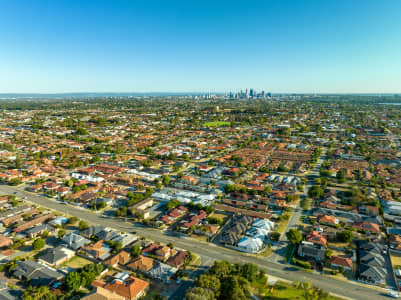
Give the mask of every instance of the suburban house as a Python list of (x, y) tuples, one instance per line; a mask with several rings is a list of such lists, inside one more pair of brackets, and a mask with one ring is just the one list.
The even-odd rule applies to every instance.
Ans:
[(275, 223), (272, 221), (265, 219), (257, 219), (252, 223), (252, 227), (263, 229), (270, 232), (270, 231), (274, 230), (275, 227)]
[(142, 254), (145, 255), (149, 255), (154, 254), (154, 252), (158, 249), (162, 247), (160, 244), (156, 243), (152, 243), (150, 244), (144, 248), (142, 250)]
[(47, 221), (47, 220), (55, 218), (54, 217), (54, 215), (50, 213), (47, 214), (39, 216), (34, 219), (24, 223), (13, 229), (14, 232), (19, 233), (31, 228), (34, 226), (40, 225)]
[(254, 220), (252, 217), (244, 215), (238, 215), (233, 217), (230, 221), (224, 228), (224, 229), (218, 237), (218, 242), (224, 245), (229, 246), (236, 246), (242, 236), (248, 229)]
[(64, 275), (54, 269), (42, 264), (32, 260), (28, 260), (26, 261), (17, 261), (17, 265), (13, 271), (13, 275), (17, 278), (21, 280), (28, 280), (29, 278), (29, 283), (34, 286), (40, 286), (44, 285), (49, 286), (62, 279)]
[(90, 227), (82, 231), (81, 234), (82, 235), (85, 237), (90, 238), (93, 236), (95, 236), (99, 233), (107, 228), (108, 227), (102, 226), (90, 226)]
[(166, 261), (168, 258), (176, 253), (176, 251), (167, 246), (162, 246), (154, 251), (155, 256), (160, 260), (162, 261)]
[(188, 257), (188, 253), (185, 251), (179, 251), (176, 255), (169, 258), (166, 263), (171, 266), (176, 268), (180, 268), (185, 262), (186, 258)]
[(398, 252), (400, 252), (401, 250), (401, 236), (395, 234), (391, 234), (389, 237), (389, 244), (390, 248)]
[(63, 244), (70, 248), (74, 250), (76, 250), (91, 242), (89, 239), (87, 239), (80, 235), (73, 233), (68, 233), (68, 234), (64, 236), (62, 240), (62, 244)]
[(123, 250), (121, 251), (105, 261), (105, 263), (115, 267), (119, 265), (123, 265), (127, 264), (130, 260), (130, 253), (127, 252)]
[(385, 284), (386, 282), (386, 277), (387, 273), (385, 269), (383, 268), (370, 266), (368, 265), (362, 264), (360, 265), (359, 266), (359, 280), (370, 283), (377, 284)]
[(148, 270), (152, 269), (155, 263), (154, 259), (140, 255), (139, 255), (135, 260), (126, 266), (135, 271), (139, 271), (144, 273), (150, 271)]
[(49, 248), (45, 250), (43, 254), (39, 257), (39, 261), (40, 261), (52, 267), (54, 267), (58, 266), (67, 261), (75, 255), (75, 252), (71, 250), (64, 247), (58, 247), (56, 248)]
[(298, 255), (305, 258), (314, 260), (320, 262), (320, 261), (324, 261), (325, 257), (326, 251), (325, 247), (321, 245), (312, 243), (304, 241), (299, 245), (298, 250)]
[(125, 298), (114, 292), (108, 290), (102, 287), (95, 287), (94, 292), (82, 298), (82, 300), (125, 300)]
[(126, 300), (134, 300), (138, 299), (143, 296), (144, 296), (149, 286), (148, 282), (138, 278), (131, 275), (127, 278), (124, 278), (124, 280), (116, 279), (111, 282), (104, 285), (103, 288), (113, 293), (117, 294), (121, 296)]
[(358, 268), (359, 280), (365, 282), (376, 284), (385, 284), (387, 276), (387, 271), (385, 267), (385, 261), (382, 255), (383, 250), (381, 244), (374, 243), (367, 241), (358, 241), (358, 255), (359, 259), (358, 264)]
[(381, 232), (379, 225), (374, 223), (366, 222), (354, 222), (352, 226), (353, 229), (359, 230), (366, 231), (372, 234), (380, 234)]
[(306, 241), (316, 244), (319, 244), (325, 247), (327, 247), (327, 237), (322, 234), (316, 231), (311, 231), (307, 234), (306, 239)]
[(264, 245), (264, 242), (259, 238), (252, 238), (247, 236), (243, 236), (238, 242), (237, 247), (238, 250), (249, 253), (256, 253), (263, 249)]
[(108, 258), (112, 249), (102, 240), (100, 240), (95, 243), (85, 246), (84, 246), (80, 249), (88, 255), (88, 256), (102, 260), (104, 260)]
[(54, 231), (52, 227), (51, 227), (47, 224), (41, 224), (43, 225), (35, 226), (25, 231), (25, 233), (28, 237), (33, 238), (37, 237), (39, 235), (43, 234), (45, 231), (50, 232)]
[(29, 212), (32, 208), (30, 206), (24, 205), (20, 205), (22, 206), (18, 206), (11, 209), (5, 210), (7, 211), (0, 212), (0, 220), (3, 220), (16, 215)]
[(185, 214), (186, 214), (188, 210), (186, 207), (182, 206), (179, 206), (173, 209), (165, 215), (161, 217), (160, 221), (161, 221), (166, 224), (171, 224), (181, 217)]
[(165, 282), (169, 281), (170, 278), (177, 272), (177, 268), (169, 266), (169, 265), (162, 263), (157, 263), (154, 267), (147, 272), (148, 275), (153, 278)]
[(334, 255), (330, 257), (330, 265), (333, 267), (337, 268), (341, 268), (341, 266), (345, 270), (351, 271), (353, 267), (353, 264), (351, 259), (350, 258), (346, 258)]
[(328, 215), (320, 215), (316, 217), (318, 218), (317, 219), (318, 223), (322, 224), (331, 225), (335, 225), (339, 224), (339, 220), (336, 217)]
[[(122, 233), (124, 234), (119, 234), (113, 238), (112, 239), (112, 240), (114, 243), (119, 242), (121, 242), (123, 248), (124, 247), (125, 247), (136, 241), (138, 239), (137, 236), (127, 233)], [(105, 240), (107, 240), (106, 238)]]
[(150, 208), (155, 205), (155, 203), (154, 199), (150, 198), (146, 199), (145, 199), (133, 205), (133, 208), (136, 213), (142, 213), (144, 219), (148, 219), (150, 217), (150, 213), (149, 208)]
[(201, 210), (199, 210), (199, 211), (188, 214), (190, 215), (180, 222), (179, 226), (182, 230), (186, 231), (187, 230), (191, 227), (193, 226), (197, 226), (201, 221), (202, 220), (207, 217), (207, 213), (205, 211)]
[(365, 205), (363, 205), (358, 208), (359, 212), (360, 213), (372, 216), (378, 216), (379, 214), (379, 208), (375, 206)]
[(11, 245), (12, 243), (13, 245), (13, 240), (1, 234), (0, 235), (0, 248), (7, 247)]

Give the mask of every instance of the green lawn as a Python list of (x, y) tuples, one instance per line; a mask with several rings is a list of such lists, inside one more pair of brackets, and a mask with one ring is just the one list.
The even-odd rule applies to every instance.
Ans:
[(65, 264), (68, 268), (69, 267), (76, 269), (84, 267), (86, 265), (91, 264), (91, 261), (88, 260), (84, 258), (78, 256), (74, 256)]
[(282, 233), (286, 228), (290, 218), (292, 214), (292, 212), (286, 212), (283, 214), (283, 218), (278, 222), (277, 221), (277, 226), (276, 231), (280, 233)]
[[(266, 289), (264, 289), (265, 293), (261, 295), (260, 299), (272, 299), (276, 300), (287, 299), (294, 299), (305, 300), (307, 299), (304, 294), (305, 292), (302, 288), (298, 288), (298, 289), (291, 285), (281, 282), (277, 282), (272, 289), (269, 287)], [(340, 300), (340, 298), (329, 295), (328, 297), (322, 298), (320, 299), (331, 300)]]
[(223, 223), (225, 220), (228, 216), (225, 214), (218, 213), (214, 212), (214, 213), (209, 216), (212, 217), (220, 219)]
[(231, 123), (227, 121), (210, 121), (212, 122), (207, 122), (202, 125), (205, 127), (215, 127), (230, 126)]

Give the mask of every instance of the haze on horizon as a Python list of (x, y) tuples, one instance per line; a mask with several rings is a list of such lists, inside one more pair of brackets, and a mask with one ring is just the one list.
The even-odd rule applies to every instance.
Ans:
[(307, 0), (281, 1), (104, 1), (17, 1), (7, 0), (2, 2), (0, 13), (0, 93), (119, 92), (224, 92), (249, 87), (275, 92), (298, 93), (401, 93), (401, 1), (346, 0), (328, 1)]

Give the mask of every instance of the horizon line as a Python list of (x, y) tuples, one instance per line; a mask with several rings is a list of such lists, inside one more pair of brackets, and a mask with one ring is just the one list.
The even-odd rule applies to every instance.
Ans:
[[(62, 95), (85, 94), (115, 94), (138, 95), (145, 95), (156, 94), (161, 95), (184, 94), (200, 94), (204, 95), (211, 94), (221, 95), (225, 95), (232, 92), (238, 92), (233, 90), (233, 91), (222, 92), (212, 91), (168, 91), (170, 92), (164, 91), (136, 92), (114, 92), (110, 91), (104, 92), (90, 92), (86, 91), (82, 92), (81, 91), (71, 92), (0, 92), (0, 96), (11, 95)], [(308, 95), (394, 95), (401, 94), (401, 90), (400, 92), (267, 92), (275, 95), (280, 94), (285, 94)], [(240, 91), (241, 89), (237, 90)]]

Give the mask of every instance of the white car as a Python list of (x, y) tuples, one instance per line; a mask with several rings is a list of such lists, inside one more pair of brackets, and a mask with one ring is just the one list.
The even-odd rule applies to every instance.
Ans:
[(393, 298), (398, 298), (399, 297), (399, 293), (395, 291), (389, 291), (386, 295)]

